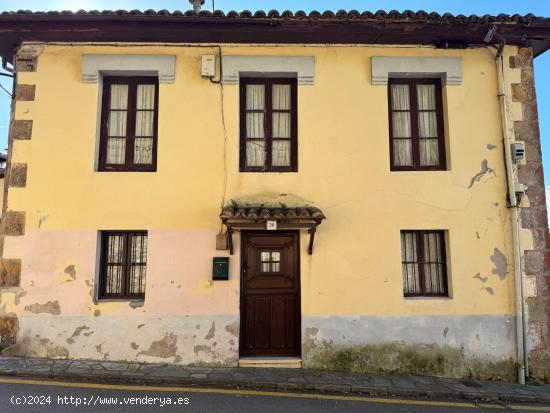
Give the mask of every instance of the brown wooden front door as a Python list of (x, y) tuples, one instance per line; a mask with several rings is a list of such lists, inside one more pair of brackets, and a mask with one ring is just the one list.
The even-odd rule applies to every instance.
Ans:
[(240, 351), (243, 356), (258, 356), (262, 355), (279, 356), (300, 356), (300, 334), (301, 322), (299, 260), (299, 241), (297, 232), (242, 232), (241, 299), (241, 324)]

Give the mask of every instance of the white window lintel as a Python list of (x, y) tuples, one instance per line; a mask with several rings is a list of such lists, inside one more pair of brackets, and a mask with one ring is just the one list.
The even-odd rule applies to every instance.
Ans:
[(244, 56), (230, 55), (222, 57), (223, 76), (222, 81), (227, 84), (238, 84), (239, 78), (243, 76), (260, 77), (276, 77), (293, 76), (297, 77), (298, 84), (306, 85), (310, 85), (314, 84), (315, 67), (315, 58), (312, 56)]
[(397, 77), (409, 77), (413, 78), (432, 77), (441, 77), (443, 85), (461, 85), (463, 77), (462, 72), (462, 59), (459, 57), (389, 57), (375, 56), (371, 58), (372, 80), (372, 85), (387, 85), (388, 78)]
[(105, 54), (84, 54), (82, 64), (82, 82), (87, 83), (97, 83), (101, 75), (126, 76), (134, 76), (138, 75), (149, 76), (158, 76), (160, 83), (174, 83), (175, 79), (175, 61), (176, 59), (174, 55), (127, 55)]

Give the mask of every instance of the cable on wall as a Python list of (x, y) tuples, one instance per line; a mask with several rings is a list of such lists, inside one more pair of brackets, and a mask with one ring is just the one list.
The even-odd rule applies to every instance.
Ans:
[[(224, 105), (224, 86), (222, 81), (223, 77), (222, 52), (222, 48), (218, 44), (218, 58), (220, 70), (220, 75), (218, 80), (214, 80), (210, 78), (211, 83), (220, 85), (220, 111), (222, 119), (223, 134), (224, 138), (223, 159), (223, 183), (221, 201), (221, 208), (223, 209), (225, 202), (226, 195), (227, 189), (227, 130), (225, 118)], [(220, 234), (223, 233), (223, 222), (220, 228)]]

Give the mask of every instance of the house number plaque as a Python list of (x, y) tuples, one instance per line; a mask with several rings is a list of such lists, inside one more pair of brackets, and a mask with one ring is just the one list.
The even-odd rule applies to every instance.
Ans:
[(272, 220), (268, 220), (267, 222), (266, 220), (266, 229), (269, 230), (276, 230), (277, 228), (277, 221)]

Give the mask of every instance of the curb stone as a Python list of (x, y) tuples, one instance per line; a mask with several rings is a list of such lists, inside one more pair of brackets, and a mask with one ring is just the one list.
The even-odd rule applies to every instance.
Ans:
[(235, 388), (278, 391), (283, 390), (309, 392), (313, 391), (344, 394), (452, 399), (516, 402), (550, 403), (550, 386), (520, 385), (507, 382), (487, 382), (471, 380), (475, 384), (476, 390), (467, 389), (464, 380), (460, 380), (431, 377), (414, 377), (382, 376), (356, 373), (326, 372), (304, 370), (287, 372), (281, 369), (274, 370), (268, 369), (263, 370), (236, 368), (186, 367), (167, 364), (150, 364), (94, 361), (90, 360), (69, 360), (8, 357), (0, 357), (0, 376), (6, 376), (26, 378), (62, 380), (75, 380), (87, 382), (112, 383), (142, 385), (176, 385), (192, 387)]

